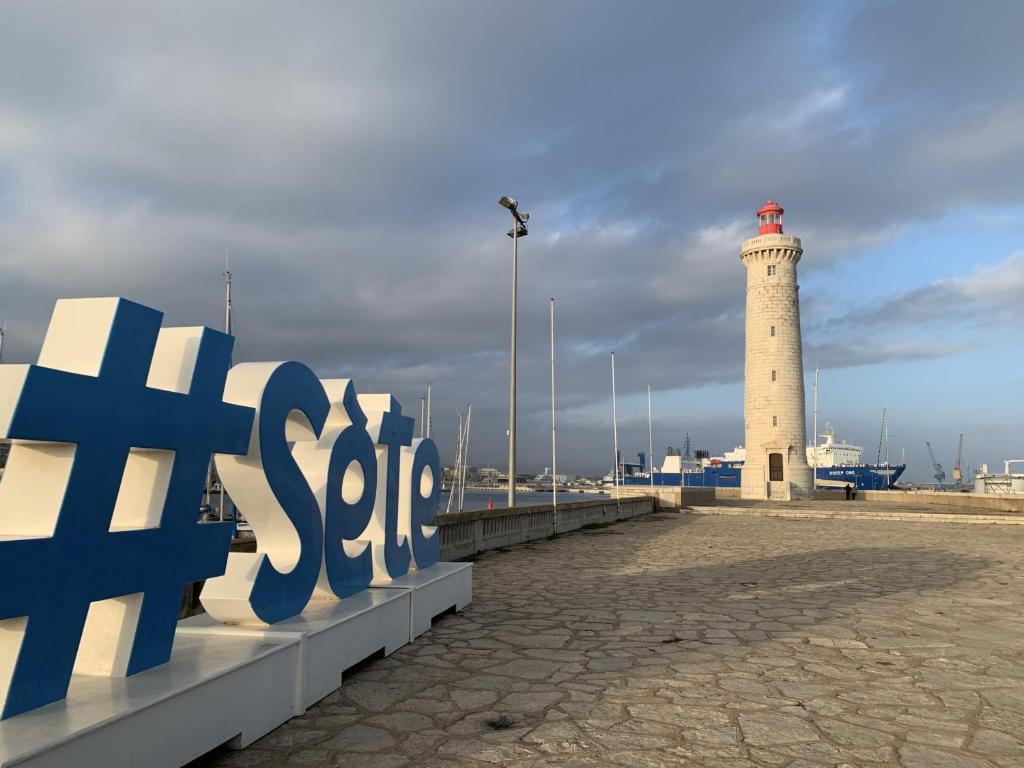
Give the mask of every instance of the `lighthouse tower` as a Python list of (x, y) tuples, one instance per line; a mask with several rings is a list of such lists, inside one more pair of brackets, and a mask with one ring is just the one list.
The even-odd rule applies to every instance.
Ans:
[(744, 409), (746, 454), (742, 474), (741, 498), (786, 500), (809, 498), (813, 491), (812, 473), (806, 455), (805, 402), (797, 272), (802, 250), (799, 238), (782, 233), (783, 208), (769, 199), (758, 211), (759, 235), (743, 242), (740, 258), (747, 270)]

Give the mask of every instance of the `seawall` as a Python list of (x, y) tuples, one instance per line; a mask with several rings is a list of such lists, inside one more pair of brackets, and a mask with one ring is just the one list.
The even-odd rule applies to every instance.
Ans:
[(435, 522), (440, 528), (442, 560), (450, 561), (468, 557), (484, 551), (526, 542), (576, 530), (585, 526), (607, 524), (649, 513), (656, 509), (655, 502), (651, 496), (604, 500), (580, 501), (558, 504), (556, 514), (550, 504), (486, 510), (466, 511), (439, 515)]

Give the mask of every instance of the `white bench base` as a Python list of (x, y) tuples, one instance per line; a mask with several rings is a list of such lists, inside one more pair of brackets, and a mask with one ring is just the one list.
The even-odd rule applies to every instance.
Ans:
[(432, 620), (449, 609), (462, 610), (472, 601), (472, 563), (440, 562), (429, 568), (419, 571), (411, 571), (406, 575), (386, 584), (374, 585), (386, 589), (412, 589), (411, 611), (409, 617), (409, 629), (410, 641), (415, 639), (431, 628)]
[(34, 768), (80, 768), (84, 766), (166, 766), (176, 768), (222, 744), (243, 748), (294, 716), (294, 676), (300, 653), (300, 643), (294, 638), (261, 639), (252, 637), (177, 636), (171, 662), (128, 678), (74, 675), (66, 699), (0, 722), (0, 766), (30, 766)]
[(351, 597), (341, 600), (312, 600), (300, 616), (269, 626), (242, 626), (221, 624), (207, 614), (201, 614), (178, 622), (178, 636), (208, 636), (294, 639), (301, 647), (294, 674), (294, 708), (298, 715), (340, 686), (344, 670), (381, 651), (387, 656), (409, 642), (408, 617), (411, 607), (412, 589), (367, 589)]
[(267, 627), (221, 625), (204, 614), (179, 622), (171, 662), (128, 678), (74, 675), (65, 700), (0, 722), (0, 767), (67, 768), (95, 765), (107, 768), (177, 768), (221, 745), (242, 749), (337, 689), (346, 669), (378, 652), (389, 654), (429, 629), (432, 621), (439, 613), (468, 606), (472, 595), (472, 565), (467, 563), (441, 563), (365, 591), (341, 601), (313, 601), (299, 617)]

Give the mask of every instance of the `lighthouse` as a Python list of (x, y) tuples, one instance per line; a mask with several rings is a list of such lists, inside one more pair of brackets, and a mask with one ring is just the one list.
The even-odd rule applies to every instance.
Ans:
[(742, 472), (741, 498), (786, 500), (808, 498), (813, 494), (812, 472), (806, 454), (805, 402), (797, 266), (803, 253), (800, 239), (783, 233), (783, 208), (770, 199), (757, 212), (760, 234), (743, 242), (740, 258), (747, 271), (745, 337), (745, 359), (744, 408), (746, 454)]

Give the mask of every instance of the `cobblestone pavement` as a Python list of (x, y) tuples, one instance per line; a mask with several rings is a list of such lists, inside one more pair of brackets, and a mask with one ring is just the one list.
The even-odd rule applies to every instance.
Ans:
[(474, 603), (462, 614), (441, 619), (418, 641), (349, 675), (338, 692), (242, 752), (211, 755), (205, 766), (372, 766), (376, 768), (467, 766), (792, 766), (905, 766), (919, 768), (1024, 766), (1024, 529), (990, 526), (866, 521), (704, 517), (665, 513), (485, 555), (475, 564)]

